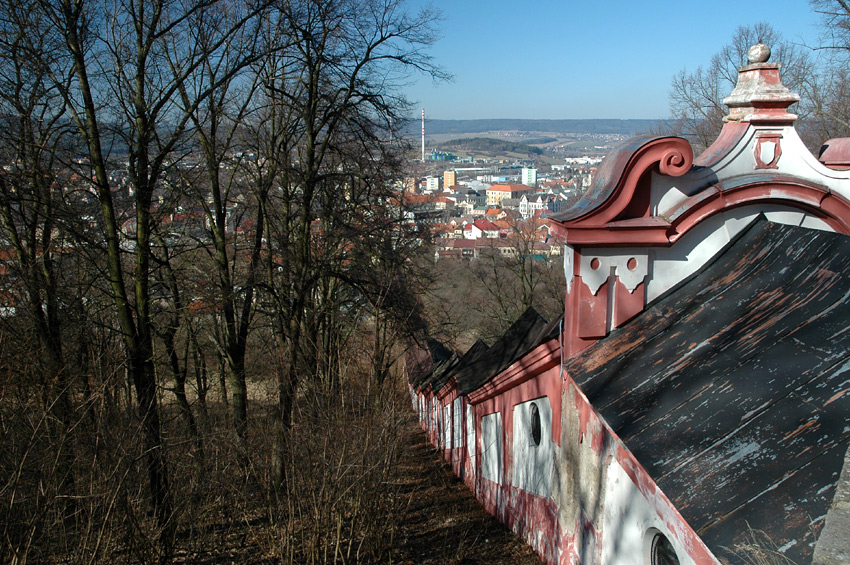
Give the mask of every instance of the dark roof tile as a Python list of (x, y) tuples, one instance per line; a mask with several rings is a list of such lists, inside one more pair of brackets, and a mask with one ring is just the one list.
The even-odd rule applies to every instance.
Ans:
[(761, 219), (691, 281), (656, 302), (636, 318), (567, 363), (566, 370), (717, 557), (730, 557), (727, 549), (745, 541), (753, 529), (766, 533), (790, 560), (810, 561), (814, 543), (832, 498), (850, 438), (850, 391), (847, 387), (850, 350), (850, 237), (771, 223)]

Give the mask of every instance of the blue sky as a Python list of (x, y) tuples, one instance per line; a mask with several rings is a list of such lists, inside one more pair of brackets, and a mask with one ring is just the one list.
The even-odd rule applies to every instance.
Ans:
[[(668, 115), (668, 90), (673, 75), (682, 69), (693, 70), (709, 61), (712, 55), (730, 40), (738, 26), (767, 21), (788, 40), (811, 45), (817, 44), (819, 19), (806, 0), (718, 0), (702, 3), (643, 0), (598, 2), (566, 0), (433, 0), (430, 4), (443, 12), (440, 37), (431, 51), (438, 63), (455, 76), (453, 82), (434, 85), (429, 78), (422, 78), (406, 89), (406, 94), (433, 119), (521, 118), (533, 119), (602, 118), (660, 118)], [(409, 5), (414, 9), (428, 2), (412, 0)]]

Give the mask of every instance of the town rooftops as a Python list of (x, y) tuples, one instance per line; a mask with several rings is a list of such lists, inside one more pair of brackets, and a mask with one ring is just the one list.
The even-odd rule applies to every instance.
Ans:
[(535, 188), (526, 185), (518, 184), (494, 184), (489, 187), (486, 191), (504, 192), (508, 192), (512, 193), (517, 192), (526, 192), (530, 191), (532, 192), (536, 190)]
[(479, 218), (474, 220), (472, 225), (484, 231), (498, 231), (499, 227), (491, 221), (484, 218)]

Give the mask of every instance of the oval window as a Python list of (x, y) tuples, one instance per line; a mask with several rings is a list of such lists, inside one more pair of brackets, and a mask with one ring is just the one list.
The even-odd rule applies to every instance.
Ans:
[(532, 403), (531, 408), (531, 415), (530, 428), (532, 441), (535, 446), (539, 446), (541, 441), (542, 434), (541, 425), (541, 421), (538, 407), (537, 407), (536, 403)]
[(651, 565), (679, 565), (679, 561), (675, 551), (672, 545), (666, 536), (658, 531), (652, 539), (651, 548)]

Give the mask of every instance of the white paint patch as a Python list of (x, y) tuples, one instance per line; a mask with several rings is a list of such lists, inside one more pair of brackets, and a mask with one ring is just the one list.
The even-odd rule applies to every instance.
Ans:
[[(585, 255), (580, 255), (579, 272), (582, 280), (595, 295), (612, 274), (632, 293), (648, 274), (648, 267), (649, 255), (647, 249), (624, 250), (620, 249), (588, 248)], [(631, 263), (632, 269), (628, 268)]]
[[(513, 486), (531, 493), (548, 498), (551, 494), (551, 487), (554, 459), (554, 445), (552, 441), (552, 413), (548, 397), (543, 397), (515, 405), (513, 411), (512, 462), (511, 482)], [(532, 431), (534, 424), (535, 410), (539, 421), (539, 446), (534, 441)]]
[(566, 279), (567, 293), (571, 292), (572, 285), (574, 278), (574, 251), (572, 247), (564, 243), (563, 255), (564, 259), (563, 264), (565, 279)]
[(473, 472), (476, 468), (475, 464), (476, 454), (476, 434), (474, 414), (471, 405), (467, 405), (466, 410), (466, 442), (467, 454), (470, 459)]
[(780, 553), (784, 553), (788, 550), (790, 549), (798, 543), (797, 540), (792, 540), (777, 549)]
[(729, 446), (727, 453), (724, 457), (726, 464), (729, 465), (733, 464), (738, 461), (755, 453), (761, 448), (761, 445), (755, 442), (746, 442), (748, 443), (739, 442)]
[(644, 565), (650, 562), (645, 541), (648, 532), (656, 530), (662, 533), (667, 537), (674, 549), (681, 565), (694, 564), (676, 532), (671, 532), (659, 515), (659, 511), (639, 490), (615, 459), (609, 466), (606, 474), (603, 505), (604, 510), (602, 528), (602, 551), (600, 564), (624, 564)]
[(503, 447), (502, 436), (502, 420), (500, 412), (485, 415), (482, 419), (482, 454), (481, 469), (483, 477), (501, 485), (502, 481), (503, 453), (502, 452)]
[(452, 448), (459, 448), (463, 447), (463, 441), (464, 437), (462, 423), (462, 399), (459, 397), (453, 401), (453, 441)]
[(452, 424), (451, 419), (452, 415), (451, 410), (451, 406), (452, 405), (448, 404), (443, 407), (443, 430), (444, 434), (443, 443), (443, 447), (447, 448), (451, 448), (452, 444)]

